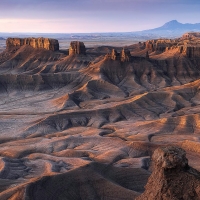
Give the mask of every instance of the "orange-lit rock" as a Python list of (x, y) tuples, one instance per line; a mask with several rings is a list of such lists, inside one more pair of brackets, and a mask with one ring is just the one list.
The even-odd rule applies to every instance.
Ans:
[(128, 62), (130, 60), (131, 56), (130, 51), (128, 49), (124, 49), (124, 47), (120, 53), (119, 53), (114, 49), (112, 49), (111, 53), (106, 55), (106, 57), (111, 59), (114, 60), (120, 60), (122, 62)]
[(162, 39), (152, 40), (146, 41), (145, 46), (147, 51), (159, 53), (162, 53), (168, 51), (168, 50), (177, 49), (179, 53), (189, 58), (199, 58), (200, 56), (200, 33), (185, 33), (181, 38), (173, 39)]
[(37, 49), (42, 48), (49, 50), (55, 51), (59, 50), (59, 45), (58, 40), (54, 39), (46, 38), (40, 37), (42, 38), (8, 38), (6, 41), (6, 45), (8, 49), (14, 47), (26, 45), (28, 45), (32, 46), (32, 47)]
[(85, 54), (86, 52), (85, 46), (83, 42), (77, 41), (73, 41), (70, 43), (69, 54), (70, 55), (81, 54)]

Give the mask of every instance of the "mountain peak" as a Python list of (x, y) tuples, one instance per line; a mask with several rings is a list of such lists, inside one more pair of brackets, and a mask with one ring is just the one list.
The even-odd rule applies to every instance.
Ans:
[(172, 20), (164, 24), (178, 24), (176, 23), (180, 24), (181, 23), (176, 20)]
[(174, 28), (181, 25), (184, 25), (176, 20), (172, 20), (168, 22), (163, 25), (162, 28)]

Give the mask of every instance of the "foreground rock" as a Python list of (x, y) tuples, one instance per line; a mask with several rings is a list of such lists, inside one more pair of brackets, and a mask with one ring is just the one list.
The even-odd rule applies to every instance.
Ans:
[(70, 43), (69, 54), (69, 55), (82, 54), (86, 54), (86, 51), (84, 43), (79, 41), (73, 41)]
[(136, 198), (138, 200), (169, 200), (175, 199), (177, 200), (181, 199), (186, 200), (192, 199), (196, 200), (200, 199), (200, 172), (199, 172), (192, 168), (188, 165), (188, 161), (186, 157), (186, 153), (183, 149), (176, 147), (171, 146), (159, 148), (155, 151), (152, 157), (153, 161), (153, 172), (148, 181), (147, 185), (145, 186), (146, 190), (140, 197)]
[(42, 38), (8, 38), (6, 41), (6, 45), (8, 50), (9, 49), (13, 47), (19, 47), (24, 45), (28, 45), (32, 46), (32, 47), (37, 49), (42, 48), (49, 50), (55, 51), (59, 50), (59, 45), (58, 40), (54, 39), (46, 38), (40, 37)]

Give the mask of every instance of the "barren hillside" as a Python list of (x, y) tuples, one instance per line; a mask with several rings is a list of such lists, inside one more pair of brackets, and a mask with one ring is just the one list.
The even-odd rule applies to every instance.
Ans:
[(112, 51), (113, 47), (102, 47), (90, 48), (85, 50), (82, 43), (73, 43), (73, 48), (79, 48), (80, 51), (70, 50), (70, 56), (68, 51), (50, 50), (42, 48), (36, 48), (28, 44), (15, 46), (7, 44), (7, 48), (0, 54), (0, 188), (0, 199), (31, 199), (35, 200), (56, 199), (83, 200), (105, 199), (109, 200), (118, 199), (134, 199), (142, 193), (151, 173), (150, 167), (150, 159), (153, 152), (156, 148), (171, 145), (182, 147), (187, 153), (190, 165), (200, 171), (200, 41), (198, 34), (191, 36), (190, 34), (176, 40), (153, 40), (129, 46), (124, 49), (118, 48)]

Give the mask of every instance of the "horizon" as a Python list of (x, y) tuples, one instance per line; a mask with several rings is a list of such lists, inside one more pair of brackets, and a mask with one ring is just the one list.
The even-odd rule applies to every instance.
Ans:
[(2, 0), (0, 11), (0, 32), (19, 33), (70, 33), (68, 34), (77, 33), (100, 33), (133, 32), (146, 30), (161, 26), (167, 22), (175, 19), (182, 23), (193, 23), (191, 24), (199, 23), (198, 19), (200, 18), (199, 7), (200, 9), (200, 2), (196, 0), (189, 1), (185, 0), (168, 1), (160, 0), (162, 1), (154, 0), (123, 0), (100, 0), (93, 1), (91, 0), (78, 0), (74, 1), (70, 0), (66, 1), (62, 0), (55, 1), (51, 0), (46, 0), (41, 2), (38, 0), (27, 0), (29, 1), (19, 0), (17, 3), (13, 0)]
[[(133, 31), (123, 31), (107, 32), (0, 32), (0, 34), (37, 34), (35, 35), (44, 34), (61, 34), (59, 35), (66, 34), (99, 34), (114, 33), (135, 33), (144, 31), (159, 28), (157, 27), (151, 27), (153, 28), (143, 30)], [(183, 23), (175, 19), (173, 20), (171, 20), (166, 22), (159, 26), (160, 27), (170, 22), (175, 21), (179, 23), (184, 25), (186, 24), (190, 24), (194, 25), (196, 24), (200, 24), (200, 22), (198, 23)]]

